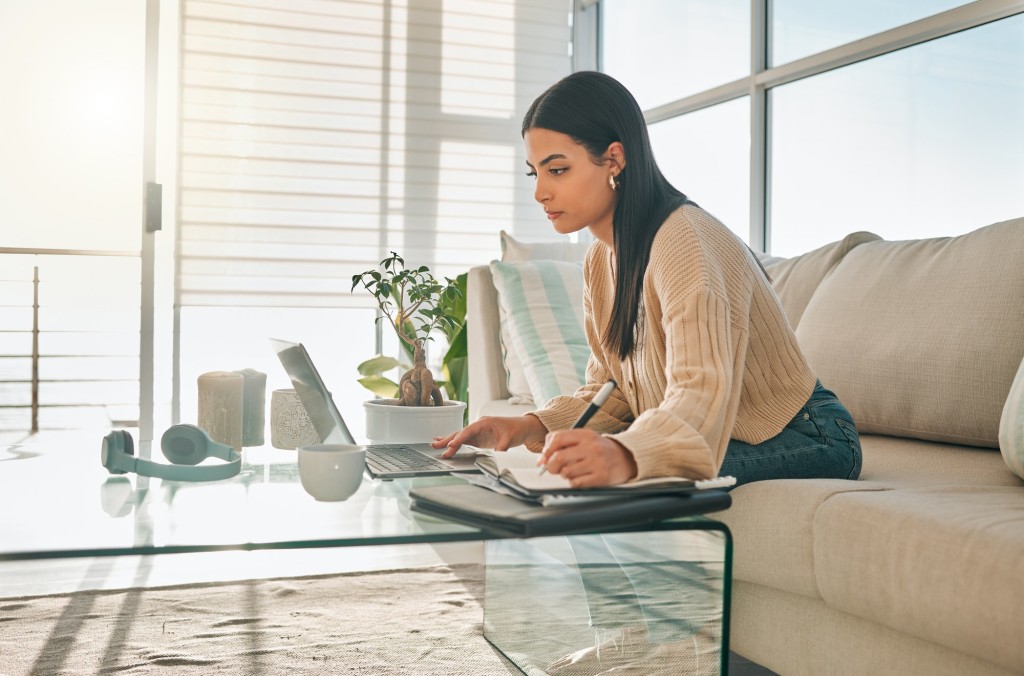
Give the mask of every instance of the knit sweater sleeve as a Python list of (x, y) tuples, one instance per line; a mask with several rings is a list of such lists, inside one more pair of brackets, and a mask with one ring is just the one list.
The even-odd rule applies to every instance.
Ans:
[(680, 272), (680, 259), (670, 260), (652, 250), (649, 281), (661, 307), (660, 327), (665, 336), (664, 373), (666, 388), (661, 404), (643, 412), (628, 429), (611, 436), (633, 453), (638, 469), (638, 479), (662, 476), (682, 476), (695, 479), (715, 477), (722, 462), (739, 405), (737, 373), (742, 371), (742, 356), (745, 352), (745, 332), (733, 325), (730, 305), (724, 293), (706, 279), (688, 280)]

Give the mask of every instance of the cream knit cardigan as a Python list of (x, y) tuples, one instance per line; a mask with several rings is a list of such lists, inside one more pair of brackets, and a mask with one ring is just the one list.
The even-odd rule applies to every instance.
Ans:
[(570, 428), (602, 385), (612, 377), (620, 386), (587, 427), (615, 439), (635, 456), (639, 479), (661, 476), (706, 478), (718, 475), (730, 437), (755, 445), (779, 434), (809, 398), (817, 379), (802, 354), (776, 294), (745, 244), (719, 221), (695, 205), (687, 204), (672, 212), (655, 237), (643, 283), (644, 331), (633, 353), (623, 362), (601, 342), (614, 304), (615, 267), (612, 249), (599, 241), (590, 246), (584, 266), (584, 304), (587, 339), (593, 353), (586, 369), (586, 383), (573, 395), (552, 398), (543, 409), (533, 412), (549, 430)]

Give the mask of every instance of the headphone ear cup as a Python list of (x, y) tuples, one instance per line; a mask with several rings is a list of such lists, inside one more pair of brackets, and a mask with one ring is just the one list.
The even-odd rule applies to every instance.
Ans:
[(103, 438), (101, 449), (101, 462), (111, 474), (124, 474), (128, 470), (121, 461), (125, 455), (134, 456), (133, 438), (126, 430), (114, 430)]
[(196, 465), (208, 456), (208, 449), (212, 441), (206, 431), (196, 426), (187, 424), (179, 424), (171, 427), (164, 433), (161, 439), (161, 449), (166, 459), (173, 464), (186, 465)]

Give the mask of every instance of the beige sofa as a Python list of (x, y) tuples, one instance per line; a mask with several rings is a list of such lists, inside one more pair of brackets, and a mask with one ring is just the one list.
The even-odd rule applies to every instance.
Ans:
[[(803, 349), (825, 386), (834, 389), (851, 410), (861, 431), (864, 457), (861, 480), (780, 480), (750, 484), (733, 490), (733, 507), (717, 516), (734, 531), (735, 549), (731, 649), (780, 674), (1024, 674), (1024, 482), (1009, 470), (998, 450), (998, 425), (1002, 406), (1024, 354), (1024, 218), (990, 226), (956, 238), (890, 242), (864, 232), (796, 258), (764, 260)], [(469, 272), (470, 417), (523, 413), (533, 406), (510, 404), (498, 330), (497, 298), (488, 267)]]

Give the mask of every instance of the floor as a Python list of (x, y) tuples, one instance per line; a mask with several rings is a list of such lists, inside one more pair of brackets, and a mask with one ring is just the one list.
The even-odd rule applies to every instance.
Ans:
[(729, 668), (729, 672), (730, 676), (774, 676), (775, 673), (730, 651)]
[[(456, 543), (439, 545), (412, 545), (383, 548), (349, 548), (333, 550), (230, 552), (139, 557), (76, 559), (0, 563), (0, 598), (69, 593), (78, 591), (146, 586), (161, 586), (202, 582), (299, 576), (448, 564), (475, 563), (483, 561), (482, 543)], [(773, 672), (730, 652), (729, 668), (731, 676), (771, 676)]]
[(406, 545), (402, 546), (245, 552), (241, 551), (132, 557), (64, 559), (23, 562), (0, 562), (0, 597), (59, 594), (90, 590), (164, 586), (207, 582), (292, 577), (461, 563), (480, 563), (483, 559), (482, 543), (458, 543), (438, 545)]

